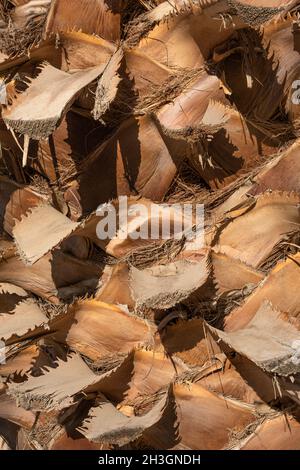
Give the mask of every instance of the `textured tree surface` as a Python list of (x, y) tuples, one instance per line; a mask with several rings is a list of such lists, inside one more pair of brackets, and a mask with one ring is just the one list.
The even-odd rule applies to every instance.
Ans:
[[(0, 0), (0, 333), (2, 361), (0, 368), (0, 450), (83, 449), (300, 449), (300, 128), (300, 100), (297, 94), (300, 77), (300, 0)], [(153, 240), (123, 239), (119, 231), (107, 241), (97, 237), (96, 228), (100, 218), (96, 211), (100, 204), (111, 203), (120, 216), (119, 196), (127, 196), (129, 208), (137, 202), (149, 206), (178, 203), (205, 204), (205, 246), (194, 249), (185, 237)], [(143, 222), (160, 231), (162, 220), (149, 217)], [(129, 224), (138, 229), (140, 221), (133, 213)]]

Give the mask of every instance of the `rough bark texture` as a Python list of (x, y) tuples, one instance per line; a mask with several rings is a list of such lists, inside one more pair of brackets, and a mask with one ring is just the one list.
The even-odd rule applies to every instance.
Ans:
[[(300, 0), (0, 0), (0, 341), (0, 450), (41, 449), (300, 449), (300, 156), (299, 133), (300, 111), (297, 91), (300, 74)], [(195, 211), (190, 214), (190, 232), (178, 237), (179, 204), (204, 204), (205, 219), (202, 245), (197, 245), (190, 239), (196, 224)], [(116, 226), (106, 241), (98, 235), (105, 222), (105, 210), (115, 215)], [(167, 205), (172, 205), (170, 236), (163, 236)], [(127, 197), (126, 214), (122, 201)]]

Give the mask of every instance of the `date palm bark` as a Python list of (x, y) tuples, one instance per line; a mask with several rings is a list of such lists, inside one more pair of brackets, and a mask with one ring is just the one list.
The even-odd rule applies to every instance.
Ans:
[[(300, 1), (294, 0), (0, 0), (0, 354), (0, 449), (193, 449), (300, 449), (300, 290), (300, 148), (299, 143)], [(173, 203), (205, 204), (204, 245), (196, 248), (186, 237), (175, 238), (175, 227), (168, 239), (137, 239), (131, 235), (150, 227), (161, 235), (163, 219), (147, 209)], [(98, 207), (114, 209), (118, 221), (113, 235), (104, 241), (97, 236), (97, 225), (104, 220)], [(119, 196), (127, 196), (130, 231), (124, 239)], [(149, 211), (141, 219), (133, 209), (140, 203)], [(173, 211), (172, 226), (176, 225), (177, 213)]]

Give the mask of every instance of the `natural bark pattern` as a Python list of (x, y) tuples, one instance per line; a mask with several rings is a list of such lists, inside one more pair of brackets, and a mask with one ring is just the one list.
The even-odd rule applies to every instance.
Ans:
[[(299, 109), (292, 97), (299, 70), (299, 2), (294, 0), (136, 0), (20, 0), (0, 3), (0, 71), (3, 82), (0, 130), (0, 336), (7, 361), (0, 365), (0, 449), (114, 449), (120, 447), (166, 449), (299, 449), (300, 356), (299, 231)], [(163, 215), (150, 213), (153, 204), (171, 202), (205, 203), (205, 246), (198, 250), (185, 238), (173, 240), (178, 213), (172, 212), (173, 231), (167, 241), (162, 238)], [(120, 196), (128, 196), (130, 234), (151, 228), (159, 234), (156, 240), (122, 237)], [(99, 205), (114, 207), (118, 218), (114, 233), (107, 241), (97, 238), (97, 225), (105, 219), (96, 212)], [(136, 204), (143, 204), (148, 211), (141, 218), (134, 211)]]

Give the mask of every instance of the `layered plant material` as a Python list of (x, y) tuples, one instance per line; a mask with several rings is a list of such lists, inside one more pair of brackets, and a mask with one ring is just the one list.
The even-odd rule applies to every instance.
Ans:
[[(300, 94), (300, 0), (0, 0), (0, 450), (108, 449), (209, 450), (300, 449)], [(191, 230), (178, 235), (179, 208), (189, 205)], [(205, 208), (201, 244), (193, 242), (199, 207)], [(114, 216), (112, 232), (107, 225), (107, 213)], [(172, 229), (163, 237), (167, 221)]]

